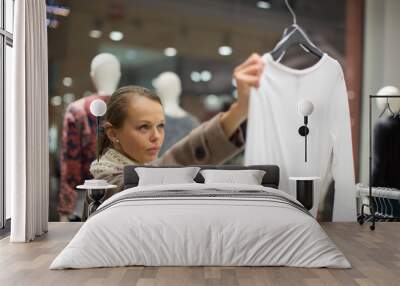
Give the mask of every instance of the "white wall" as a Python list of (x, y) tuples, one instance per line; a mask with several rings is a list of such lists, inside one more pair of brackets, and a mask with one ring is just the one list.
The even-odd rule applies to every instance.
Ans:
[[(360, 182), (367, 185), (369, 181), (368, 179), (369, 157), (369, 129), (368, 125), (369, 99), (369, 94), (376, 94), (381, 87), (389, 85), (400, 87), (400, 0), (366, 0), (365, 13), (364, 44), (364, 57), (362, 95), (362, 107), (360, 153)], [(373, 114), (373, 118), (376, 118), (376, 114)]]

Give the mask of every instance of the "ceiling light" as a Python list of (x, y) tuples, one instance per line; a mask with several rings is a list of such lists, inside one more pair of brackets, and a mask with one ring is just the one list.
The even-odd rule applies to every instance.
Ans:
[(208, 95), (204, 98), (203, 103), (206, 109), (206, 110), (214, 112), (222, 109), (223, 102), (221, 100), (218, 96), (214, 94), (209, 94), (211, 95)]
[(165, 49), (164, 52), (164, 53), (167, 57), (171, 57), (176, 56), (177, 52), (177, 50), (176, 49), (172, 47), (169, 47)]
[(63, 99), (64, 103), (68, 104), (74, 101), (75, 99), (75, 95), (72, 93), (66, 93), (65, 95), (64, 93)]
[(64, 77), (62, 82), (64, 86), (68, 87), (72, 86), (73, 81), (71, 77)]
[(89, 36), (92, 38), (100, 38), (102, 36), (102, 32), (99, 30), (92, 30), (89, 32)]
[(201, 72), (201, 79), (206, 82), (211, 80), (212, 79), (212, 75), (210, 71), (205, 70)]
[(114, 41), (121, 41), (123, 39), (124, 35), (122, 32), (118, 31), (112, 31), (109, 35), (110, 39)]
[(65, 6), (57, 6), (49, 5), (46, 7), (47, 13), (52, 14), (58, 15), (61, 16), (68, 16), (70, 13), (70, 8)]
[(199, 72), (195, 71), (191, 73), (191, 77), (192, 81), (197, 82), (199, 82), (201, 79), (201, 74)]
[(51, 104), (54, 106), (60, 106), (62, 102), (62, 97), (60, 96), (55, 96), (51, 98)]
[(83, 97), (85, 97), (89, 96), (93, 94), (94, 93), (90, 91), (86, 91), (83, 93)]
[(47, 26), (51, 28), (57, 28), (59, 25), (59, 21), (56, 19), (46, 19)]
[(218, 51), (220, 55), (224, 56), (228, 56), (232, 54), (232, 48), (229, 46), (222, 46), (220, 47), (219, 47)]
[(257, 4), (256, 4), (258, 8), (263, 9), (269, 9), (271, 8), (271, 4), (269, 2), (265, 1), (258, 1)]

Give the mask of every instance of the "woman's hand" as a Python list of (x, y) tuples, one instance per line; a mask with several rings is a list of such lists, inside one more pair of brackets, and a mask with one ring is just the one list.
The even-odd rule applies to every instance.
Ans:
[(236, 82), (237, 92), (238, 97), (237, 101), (233, 103), (228, 111), (224, 113), (221, 117), (221, 124), (224, 130), (225, 134), (229, 137), (233, 134), (243, 121), (247, 118), (248, 110), (248, 104), (250, 95), (250, 91), (251, 87), (259, 87), (260, 78), (264, 67), (264, 64), (261, 57), (256, 53), (254, 53), (241, 64), (234, 69), (233, 76)]
[(234, 69), (233, 75), (236, 82), (238, 99), (236, 101), (238, 109), (240, 109), (244, 114), (246, 118), (247, 116), (248, 104), (250, 95), (250, 91), (251, 87), (259, 88), (260, 79), (264, 66), (264, 64), (260, 55), (256, 53), (247, 58), (244, 62)]

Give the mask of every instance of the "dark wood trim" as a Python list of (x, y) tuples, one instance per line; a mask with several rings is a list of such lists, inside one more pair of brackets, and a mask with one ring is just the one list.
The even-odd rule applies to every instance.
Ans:
[(360, 120), (361, 116), (361, 97), (362, 79), (363, 57), (363, 39), (364, 17), (364, 0), (347, 0), (346, 9), (346, 47), (345, 74), (349, 99), (349, 104), (352, 127), (352, 132), (354, 164), (356, 182), (358, 181), (359, 173)]

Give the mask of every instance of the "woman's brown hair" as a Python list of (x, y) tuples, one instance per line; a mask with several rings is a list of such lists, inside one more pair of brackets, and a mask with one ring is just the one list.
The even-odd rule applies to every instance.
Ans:
[(136, 96), (142, 96), (159, 103), (162, 105), (161, 101), (158, 95), (154, 92), (146, 88), (138, 86), (131, 85), (129, 86), (125, 86), (118, 89), (112, 94), (107, 104), (107, 109), (104, 120), (103, 128), (101, 128), (100, 138), (99, 151), (100, 156), (106, 152), (106, 150), (112, 146), (112, 143), (108, 137), (106, 131), (106, 123), (112, 124), (112, 127), (117, 129), (121, 128), (124, 122), (127, 115), (127, 109), (130, 101)]

